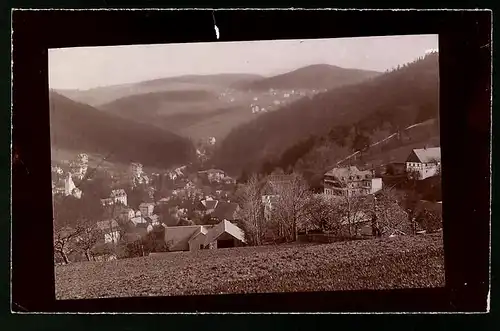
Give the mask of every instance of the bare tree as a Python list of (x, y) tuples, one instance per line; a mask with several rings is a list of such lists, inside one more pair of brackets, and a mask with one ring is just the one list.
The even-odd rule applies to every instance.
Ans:
[(420, 223), (423, 228), (428, 232), (433, 232), (437, 231), (442, 228), (442, 218), (440, 214), (436, 211), (434, 210), (429, 210), (424, 208), (421, 213), (417, 216), (417, 219)]
[[(83, 220), (78, 226), (78, 235), (75, 239), (76, 243), (76, 247), (80, 248), (84, 253), (87, 259), (87, 261), (91, 261), (93, 258), (91, 250), (98, 242), (104, 239), (104, 232), (99, 229), (96, 223), (88, 220)], [(110, 225), (111, 231), (113, 231), (111, 222), (110, 220)]]
[(310, 197), (305, 209), (307, 213), (308, 219), (306, 230), (307, 231), (310, 227), (314, 229), (319, 229), (322, 231), (332, 232), (337, 234), (340, 229), (340, 222), (337, 213), (339, 200), (334, 199), (330, 196), (323, 194), (317, 194)]
[(420, 199), (420, 195), (413, 190), (408, 191), (402, 198), (400, 201), (401, 206), (406, 213), (408, 221), (412, 228), (411, 232), (414, 234), (417, 232), (417, 219), (419, 211), (418, 208)]
[(264, 221), (262, 200), (261, 193), (261, 186), (257, 176), (256, 175), (252, 175), (246, 184), (241, 186), (238, 195), (241, 209), (238, 212), (238, 218), (241, 220), (243, 229), (248, 241), (255, 245), (261, 245), (264, 234)]
[(61, 227), (54, 225), (54, 252), (60, 255), (63, 260), (64, 264), (69, 264), (69, 260), (68, 255), (76, 250), (75, 242), (75, 238), (79, 235), (79, 231), (80, 229), (67, 226), (61, 226)]
[(395, 191), (389, 187), (377, 192), (374, 198), (373, 210), (376, 216), (378, 223), (378, 227), (382, 234), (390, 234), (394, 233), (405, 234), (414, 234), (416, 230), (415, 229), (414, 220), (409, 218), (407, 213), (401, 205), (398, 197)]
[(298, 173), (294, 173), (289, 177), (291, 177), (290, 181), (283, 183), (271, 183), (272, 188), (277, 196), (277, 201), (276, 205), (273, 209), (272, 214), (278, 223), (279, 227), (282, 229), (285, 239), (293, 241), (297, 241), (297, 235), (299, 228), (305, 228), (308, 218), (307, 209), (306, 207), (311, 196), (311, 194), (304, 179)]

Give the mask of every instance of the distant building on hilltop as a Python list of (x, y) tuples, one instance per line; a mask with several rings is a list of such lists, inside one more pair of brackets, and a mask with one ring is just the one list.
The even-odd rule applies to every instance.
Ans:
[(413, 149), (406, 161), (406, 170), (409, 175), (415, 175), (416, 179), (421, 180), (431, 177), (435, 176), (440, 173), (441, 165), (441, 152), (440, 147), (433, 147), (431, 148)]
[(369, 170), (361, 171), (355, 166), (351, 166), (347, 167), (343, 167), (335, 168), (324, 174), (324, 193), (328, 195), (349, 196), (356, 196), (372, 194), (382, 189), (382, 179), (374, 176), (373, 172)]

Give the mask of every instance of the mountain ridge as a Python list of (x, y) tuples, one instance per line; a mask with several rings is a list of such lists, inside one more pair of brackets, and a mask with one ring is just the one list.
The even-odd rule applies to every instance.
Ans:
[(327, 64), (314, 64), (303, 67), (281, 74), (246, 83), (240, 84), (238, 88), (244, 88), (256, 90), (277, 89), (297, 89), (301, 88), (310, 89), (331, 89), (345, 85), (354, 84), (381, 74), (378, 72), (359, 69), (343, 68), (338, 66)]
[(140, 94), (165, 91), (177, 91), (182, 90), (188, 87), (196, 89), (223, 89), (228, 87), (238, 81), (252, 80), (261, 78), (264, 76), (249, 74), (215, 74), (213, 75), (187, 75), (159, 78), (130, 83), (109, 85), (85, 89), (54, 89), (55, 92), (75, 101), (84, 103), (96, 107), (124, 97)]

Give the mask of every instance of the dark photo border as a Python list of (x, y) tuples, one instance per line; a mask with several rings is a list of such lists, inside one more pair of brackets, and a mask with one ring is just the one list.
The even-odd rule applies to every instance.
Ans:
[[(489, 282), (490, 162), (491, 27), (491, 11), (216, 11), (214, 15), (221, 37), (216, 41), (212, 11), (13, 11), (13, 95), (12, 248), (12, 310), (16, 312), (339, 312), (485, 312)], [(440, 70), (440, 122), (441, 126), (443, 205), (446, 284), (445, 288), (395, 290), (201, 296), (163, 297), (143, 297), (79, 300), (55, 300), (52, 230), (52, 211), (48, 71), (48, 48), (140, 44), (352, 37), (405, 34), (439, 34)]]

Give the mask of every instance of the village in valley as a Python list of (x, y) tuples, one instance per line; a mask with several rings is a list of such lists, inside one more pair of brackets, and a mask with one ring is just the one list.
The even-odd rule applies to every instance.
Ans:
[[(176, 167), (161, 173), (146, 173), (140, 163), (131, 163), (126, 171), (120, 173), (89, 167), (88, 154), (80, 153), (75, 160), (63, 162), (52, 167), (54, 205), (56, 217), (68, 217), (62, 222), (56, 222), (55, 245), (55, 262), (61, 264), (82, 261), (103, 261), (165, 252), (190, 251), (303, 241), (329, 242), (420, 234), (442, 230), (441, 215), (440, 185), (426, 183), (440, 177), (441, 162), (440, 147), (434, 147), (413, 149), (404, 162), (393, 162), (370, 169), (349, 164), (347, 160), (323, 174), (323, 189), (319, 192), (310, 189), (304, 179), (297, 173), (286, 173), (280, 168), (269, 174), (235, 180), (220, 169), (202, 169), (202, 165), (208, 160), (207, 151), (216, 144), (215, 137), (209, 137), (197, 150), (199, 163)], [(432, 194), (430, 201), (412, 197), (419, 184)]]

